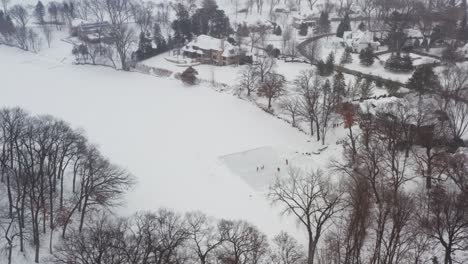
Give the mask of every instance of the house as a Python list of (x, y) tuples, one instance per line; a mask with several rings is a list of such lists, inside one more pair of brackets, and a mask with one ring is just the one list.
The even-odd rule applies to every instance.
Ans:
[(298, 29), (300, 28), (302, 24), (306, 24), (309, 27), (315, 27), (317, 23), (317, 21), (318, 20), (314, 19), (312, 15), (304, 15), (298, 14), (293, 16), (293, 24), (292, 24), (294, 28)]
[(380, 43), (373, 40), (374, 36), (373, 32), (367, 31), (362, 31), (358, 30), (356, 31), (345, 31), (343, 35), (343, 42), (346, 47), (351, 47), (353, 51), (358, 53), (362, 50), (368, 48), (366, 47), (371, 47), (375, 50), (377, 50), (380, 45)]
[(72, 28), (71, 35), (77, 37), (81, 40), (86, 42), (97, 43), (101, 42), (108, 43), (112, 42), (112, 36), (111, 32), (112, 32), (110, 23), (106, 21), (103, 22), (89, 23), (85, 21), (80, 21), (72, 21)]
[(416, 47), (418, 46), (423, 42), (424, 38), (423, 34), (418, 30), (410, 28), (406, 28), (408, 29), (404, 29), (403, 31), (404, 35), (405, 33), (406, 41), (404, 45), (406, 47)]
[(233, 64), (238, 63), (240, 59), (241, 51), (238, 46), (233, 45), (224, 39), (220, 39), (205, 35), (200, 35), (193, 40), (187, 44), (181, 49), (184, 56), (194, 59), (202, 63), (209, 64), (213, 64), (221, 66), (224, 65), (229, 65)]
[[(447, 117), (444, 112), (437, 110), (437, 103), (435, 99), (429, 96), (424, 98), (427, 103), (425, 113), (421, 116), (420, 109), (412, 103), (416, 100), (415, 95), (409, 95), (405, 98), (389, 97), (378, 99), (373, 99), (364, 101), (359, 104), (359, 111), (362, 115), (367, 116), (367, 119), (372, 119), (372, 130), (385, 134), (390, 129), (394, 129), (396, 124), (406, 131), (401, 135), (406, 135), (406, 140), (412, 139), (411, 142), (404, 141), (405, 137), (402, 138), (401, 145), (410, 144), (424, 146), (428, 144), (442, 144), (443, 140), (440, 136), (444, 134), (443, 131), (446, 130), (447, 122)], [(361, 127), (366, 125), (366, 123), (360, 123)]]

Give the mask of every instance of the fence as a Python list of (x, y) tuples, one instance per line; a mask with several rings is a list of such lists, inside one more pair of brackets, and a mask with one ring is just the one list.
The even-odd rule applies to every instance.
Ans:
[(134, 71), (146, 74), (153, 75), (154, 75), (158, 77), (168, 77), (172, 75), (173, 73), (172, 71), (165, 69), (154, 67), (148, 66), (143, 64), (137, 63), (133, 69)]

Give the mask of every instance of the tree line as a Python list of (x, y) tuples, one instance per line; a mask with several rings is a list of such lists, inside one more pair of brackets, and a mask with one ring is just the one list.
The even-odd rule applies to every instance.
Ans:
[(0, 139), (1, 143), (0, 166), (1, 175), (0, 184), (2, 190), (1, 213), (0, 224), (4, 231), (2, 235), (8, 242), (3, 245), (8, 253), (8, 263), (11, 263), (12, 250), (18, 247), (20, 252), (26, 251), (30, 243), (34, 249), (34, 262), (39, 263), (41, 245), (45, 240), (45, 234), (49, 235), (47, 246), (43, 246), (53, 253), (54, 243), (54, 236), (59, 233), (64, 237), (68, 234), (68, 227), (76, 220), (75, 226), (81, 231), (95, 210), (106, 210), (120, 203), (124, 192), (131, 187), (134, 181), (132, 175), (115, 165), (105, 158), (95, 146), (89, 142), (82, 131), (73, 129), (64, 121), (46, 115), (34, 116), (19, 108), (5, 108), (0, 111)]

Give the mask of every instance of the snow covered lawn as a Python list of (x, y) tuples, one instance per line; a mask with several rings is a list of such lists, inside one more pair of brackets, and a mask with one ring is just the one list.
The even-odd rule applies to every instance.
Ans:
[[(353, 62), (349, 64), (344, 65), (344, 67), (354, 70), (359, 71), (363, 73), (381, 77), (383, 78), (401, 82), (405, 84), (412, 75), (412, 73), (397, 73), (389, 71), (384, 68), (385, 62), (390, 56), (390, 53), (379, 56), (380, 60), (375, 60), (374, 64), (370, 68), (360, 64), (359, 54), (352, 54)], [(421, 56), (413, 54), (409, 54), (413, 59), (413, 65), (417, 66), (426, 63), (431, 63), (438, 60), (433, 58)]]
[[(3, 72), (0, 101), (1, 106), (20, 106), (36, 114), (50, 114), (70, 122), (72, 126), (84, 128), (91, 141), (99, 145), (104, 155), (131, 171), (138, 178), (138, 185), (129, 193), (127, 205), (119, 211), (127, 215), (138, 210), (153, 210), (159, 207), (170, 207), (180, 211), (201, 210), (216, 217), (237, 218), (247, 219), (257, 225), (270, 236), (276, 234), (281, 230), (289, 231), (300, 239), (304, 238), (292, 220), (280, 217), (278, 208), (272, 208), (263, 193), (258, 192), (220, 161), (219, 157), (260, 147), (285, 148), (300, 152), (311, 152), (322, 147), (314, 141), (308, 143), (309, 137), (292, 128), (287, 123), (267, 114), (251, 103), (227, 94), (218, 93), (207, 87), (186, 87), (176, 80), (165, 78), (157, 78), (136, 73), (128, 73), (95, 66), (78, 66), (0, 45), (0, 71)], [(335, 145), (326, 154), (312, 157), (314, 162), (310, 163), (310, 158), (301, 159), (303, 166), (325, 166), (329, 156), (337, 157), (342, 147)]]

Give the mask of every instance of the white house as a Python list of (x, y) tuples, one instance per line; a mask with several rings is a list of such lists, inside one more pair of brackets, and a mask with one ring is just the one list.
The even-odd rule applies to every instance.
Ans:
[(200, 61), (202, 63), (221, 65), (228, 65), (236, 63), (239, 61), (240, 51), (239, 47), (233, 45), (224, 39), (220, 39), (205, 35), (200, 35), (190, 42), (183, 47), (182, 49), (184, 56)]
[(362, 31), (358, 30), (356, 31), (348, 31), (344, 32), (343, 37), (343, 42), (347, 47), (351, 47), (353, 50), (353, 52), (361, 52), (361, 50), (368, 48), (366, 47), (371, 47), (375, 50), (377, 50), (380, 45), (380, 43), (375, 41), (373, 41), (373, 33), (369, 31)]

